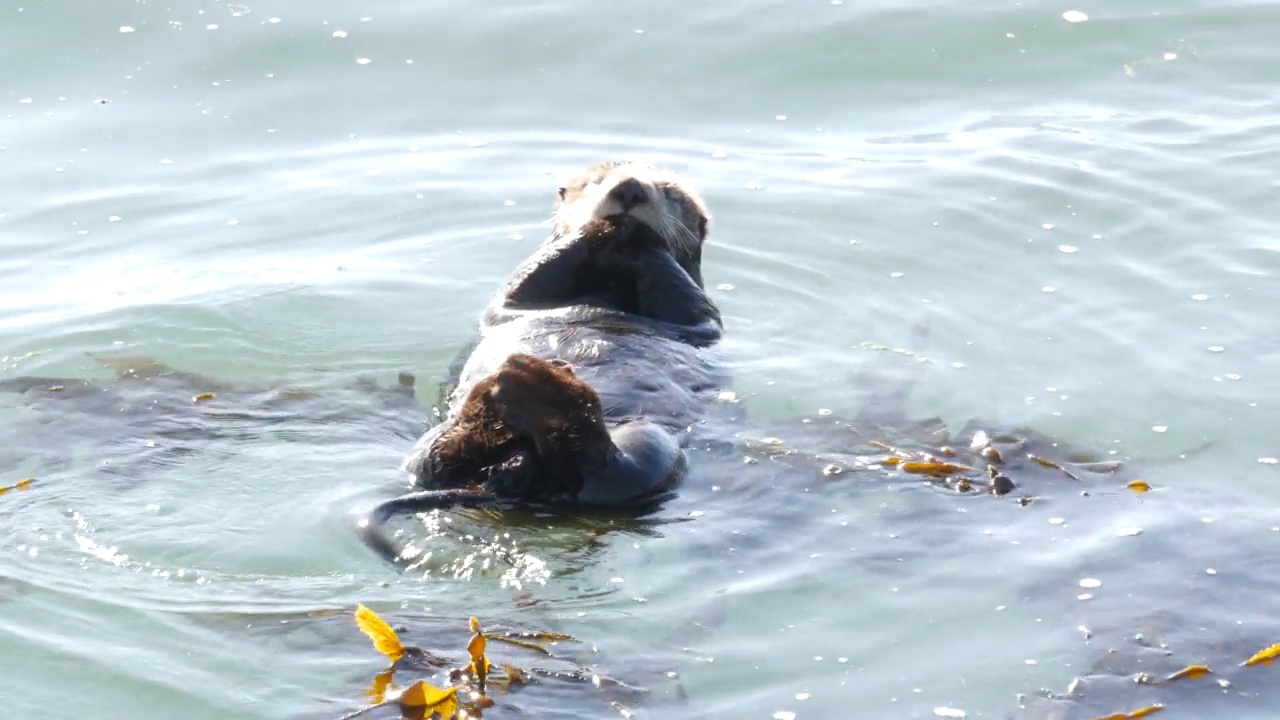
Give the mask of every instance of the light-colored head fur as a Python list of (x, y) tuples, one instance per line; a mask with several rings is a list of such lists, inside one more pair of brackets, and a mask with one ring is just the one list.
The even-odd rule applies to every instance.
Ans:
[[(707, 234), (710, 218), (703, 200), (673, 174), (665, 170), (643, 163), (609, 161), (592, 166), (560, 187), (552, 218), (553, 236), (562, 237), (575, 233), (592, 220), (626, 214), (643, 223), (667, 240), (672, 252), (681, 264), (700, 264), (702, 245)], [(632, 194), (631, 203), (624, 200), (626, 193)]]

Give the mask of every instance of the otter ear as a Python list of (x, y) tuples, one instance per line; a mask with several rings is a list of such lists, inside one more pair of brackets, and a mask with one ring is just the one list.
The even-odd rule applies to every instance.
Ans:
[(567, 187), (562, 186), (558, 188), (558, 195), (561, 200), (565, 199), (567, 192)]

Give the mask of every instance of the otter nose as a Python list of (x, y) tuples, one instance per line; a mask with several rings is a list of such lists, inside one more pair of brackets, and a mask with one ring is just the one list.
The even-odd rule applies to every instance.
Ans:
[(614, 187), (610, 195), (621, 207), (624, 212), (628, 211), (646, 202), (647, 198), (646, 190), (643, 184), (634, 178), (628, 178)]

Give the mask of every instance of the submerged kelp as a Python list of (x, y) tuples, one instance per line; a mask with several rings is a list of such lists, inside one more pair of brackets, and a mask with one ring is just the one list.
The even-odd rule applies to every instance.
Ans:
[(427, 421), (415, 395), (415, 377), (401, 371), (394, 383), (383, 384), (369, 377), (346, 378), (329, 388), (315, 389), (268, 384), (242, 386), (173, 368), (153, 358), (133, 355), (93, 356), (94, 362), (111, 372), (105, 379), (23, 376), (0, 379), (0, 405), (19, 409), (18, 441), (26, 460), (46, 469), (63, 470), (76, 460), (94, 466), (96, 471), (128, 480), (157, 467), (172, 466), (198, 454), (227, 454), (236, 443), (274, 436), (287, 440), (323, 433), (340, 433), (357, 427), (394, 437), (413, 438)]
[(1280, 566), (1274, 558), (1256, 554), (1278, 528), (1226, 522), (1180, 513), (1180, 520), (1155, 529), (1123, 528), (1115, 533), (1117, 541), (1131, 544), (1130, 564), (1103, 569), (1100, 576), (1081, 579), (1073, 597), (1063, 597), (1075, 626), (1070, 631), (1080, 645), (1083, 671), (1067, 676), (1062, 686), (1027, 694), (1021, 698), (1022, 718), (1030, 720), (1089, 720), (1148, 706), (1162, 706), (1166, 718), (1238, 717), (1280, 701), (1280, 668), (1271, 665), (1280, 653)]
[[(712, 439), (691, 448), (698, 469), (686, 491), (707, 500), (703, 484), (718, 484), (722, 506), (759, 518), (763, 537), (737, 537), (738, 552), (774, 561), (778, 542), (769, 530), (805, 522), (813, 504), (796, 501), (801, 493), (857, 501), (869, 486), (922, 498), (915, 513), (887, 518), (905, 532), (911, 524), (935, 523), (949, 508), (987, 506), (981, 520), (993, 524), (1045, 506), (1064, 517), (1113, 514), (1115, 501), (1158, 502), (1167, 498), (1158, 462), (1131, 467), (1115, 454), (1099, 455), (1029, 429), (973, 420), (954, 433), (939, 419), (915, 420), (900, 406), (883, 405), (850, 420), (822, 413), (804, 422), (708, 428)], [(144, 482), (162, 464), (146, 453), (166, 450), (165, 463), (182, 462), (193, 453), (219, 453), (262, 434), (279, 433), (321, 444), (327, 436), (385, 426), (389, 437), (412, 437), (423, 419), (404, 377), (389, 387), (349, 382), (336, 400), (319, 393), (277, 389), (245, 390), (152, 365), (102, 385), (38, 379), (6, 381), (12, 397), (43, 416), (42, 423), (74, 425), (89, 449), (97, 442), (133, 482)], [(1266, 698), (1272, 667), (1236, 665), (1275, 641), (1280, 629), (1256, 620), (1239, 627), (1228, 621), (1233, 598), (1219, 596), (1223, 589), (1176, 599), (1184, 591), (1124, 578), (1080, 601), (1079, 618), (1058, 624), (1047, 616), (1043, 632), (1071, 632), (1078, 625), (1088, 630), (1084, 655), (1096, 655), (1068, 692), (1022, 688), (1021, 718), (1088, 720), (1162, 705), (1168, 718), (1186, 711), (1214, 715)], [(697, 715), (697, 700), (685, 707), (668, 703), (683, 696), (675, 681), (681, 653), (618, 652), (611, 668), (587, 644), (568, 639), (546, 640), (540, 629), (513, 625), (491, 607), (485, 609), (487, 651), (486, 694), (496, 705), (472, 708), (498, 717), (516, 713), (540, 716), (591, 717), (651, 708), (666, 715)], [(298, 717), (331, 719), (363, 710), (371, 718), (402, 716), (399, 706), (370, 707), (367, 685), (386, 694), (425, 680), (441, 692), (457, 686), (463, 705), (478, 688), (476, 673), (453, 673), (474, 663), (465, 620), (404, 611), (387, 611), (404, 643), (417, 643), (419, 668), (403, 676), (365, 668), (369, 640), (355, 632), (347, 611), (296, 619), (272, 633), (293, 629), (289, 652), (318, 666), (337, 662), (328, 711), (300, 704)], [(665, 523), (699, 522), (699, 517), (662, 513), (646, 518), (553, 517), (530, 511), (434, 513), (424, 519), (449, 527), (443, 532), (410, 528), (421, 544), (418, 570), (445, 577), (472, 578), (473, 554), (491, 559), (501, 575), (523, 562), (513, 543), (484, 544), (486, 533), (509, 532), (525, 544), (542, 544), (557, 557), (556, 573), (572, 572), (595, 561), (618, 535), (661, 535)], [(1180, 530), (1147, 531), (1138, 538), (1141, 559), (1203, 572), (1190, 537), (1195, 522)], [(1255, 578), (1257, 559), (1216, 557), (1212, 566), (1223, 576)], [(1264, 607), (1274, 591), (1259, 583), (1237, 607)], [(950, 513), (935, 535), (978, 521)], [(42, 474), (33, 490), (57, 495), (65, 488)], [(911, 553), (885, 545), (882, 561), (900, 565)], [(1212, 673), (1167, 679), (1197, 664), (1210, 666)], [(528, 643), (498, 643), (495, 632), (519, 633)], [(1051, 601), (1055, 589), (1032, 587), (1028, 596)], [(510, 606), (514, 618), (528, 597), (518, 594)], [(955, 549), (957, 563), (984, 556)], [(876, 562), (875, 537), (861, 557)], [(418, 708), (435, 698), (424, 684)], [(146, 564), (129, 561), (122, 565), (143, 572)], [(750, 501), (736, 502), (734, 492), (748, 492)], [(1115, 587), (1124, 592), (1124, 601), (1106, 593)], [(1140, 672), (1159, 682), (1133, 682)], [(555, 597), (535, 600), (554, 608)], [(154, 449), (139, 440), (158, 439)], [(471, 545), (459, 560), (459, 545)], [(99, 414), (108, 421), (83, 420)]]

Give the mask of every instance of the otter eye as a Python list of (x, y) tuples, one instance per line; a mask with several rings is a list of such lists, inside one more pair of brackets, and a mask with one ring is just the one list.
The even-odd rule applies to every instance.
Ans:
[(558, 195), (561, 200), (565, 199), (567, 192), (567, 188), (563, 186), (558, 188)]

